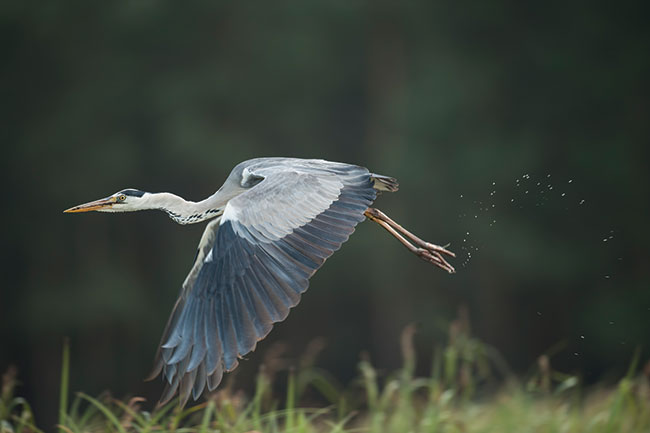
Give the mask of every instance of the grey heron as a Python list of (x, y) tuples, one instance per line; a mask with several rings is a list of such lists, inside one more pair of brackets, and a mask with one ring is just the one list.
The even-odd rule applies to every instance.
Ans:
[(451, 273), (455, 271), (442, 255), (455, 256), (445, 248), (422, 240), (406, 230), (379, 210), (370, 207), (379, 191), (397, 191), (398, 185), (394, 178), (371, 173), (366, 168), (350, 164), (292, 158), (258, 158), (239, 163), (216, 193), (202, 201), (192, 202), (170, 193), (149, 193), (134, 189), (125, 189), (105, 198), (70, 208), (63, 212), (125, 212), (154, 209), (165, 211), (178, 224), (192, 224), (209, 220), (199, 244), (195, 261), (185, 281), (162, 336), (150, 379), (162, 374), (167, 383), (159, 404), (167, 402), (178, 392), (183, 406), (191, 395), (196, 400), (206, 388), (211, 391), (219, 385), (223, 374), (236, 368), (240, 358), (253, 350), (258, 342), (269, 333), (274, 323), (284, 320), (308, 287), (308, 280), (349, 237), (357, 224), (366, 218), (379, 224), (419, 257)]

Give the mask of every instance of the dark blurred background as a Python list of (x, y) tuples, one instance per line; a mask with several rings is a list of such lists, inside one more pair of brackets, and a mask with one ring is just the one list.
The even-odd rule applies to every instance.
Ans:
[(374, 364), (386, 370), (400, 366), (399, 333), (407, 323), (419, 323), (416, 342), (425, 374), (434, 344), (443, 343), (460, 307), (467, 307), (474, 335), (499, 350), (515, 373), (526, 374), (538, 356), (556, 346), (551, 362), (560, 370), (578, 373), (590, 384), (621, 373), (631, 361), (635, 347), (641, 346), (646, 360), (650, 338), (649, 211), (650, 65), (648, 7), (643, 2), (457, 2), (448, 0), (392, 3), (383, 1), (285, 2), (146, 2), (8, 1), (0, 4), (2, 144), (2, 288), (0, 292), (0, 371), (16, 364), (23, 385), (20, 392), (32, 401), (38, 421), (51, 426), (55, 421), (62, 338), (69, 335), (72, 343), (72, 388), (95, 395), (107, 389), (117, 396), (144, 395), (155, 401), (162, 387), (159, 381), (144, 384), (160, 334), (193, 257), (204, 226), (177, 226), (162, 213), (64, 215), (61, 210), (130, 187), (151, 191), (170, 191), (195, 201), (214, 193), (236, 163), (257, 156), (315, 157), (354, 163), (400, 179), (401, 192), (381, 196), (377, 206), (424, 238), (442, 244), (451, 242), (459, 272), (452, 277), (412, 256), (375, 224), (361, 224), (352, 238), (314, 278), (301, 303), (240, 366), (237, 378), (246, 387), (264, 354), (277, 341), (288, 343), (287, 356), (297, 356), (314, 337), (323, 336), (327, 344), (317, 363), (344, 383), (355, 376), (360, 351), (367, 351)]

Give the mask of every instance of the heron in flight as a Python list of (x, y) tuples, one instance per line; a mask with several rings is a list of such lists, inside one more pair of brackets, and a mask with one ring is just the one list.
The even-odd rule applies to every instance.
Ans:
[(191, 395), (196, 400), (206, 388), (211, 392), (219, 385), (223, 374), (237, 368), (238, 359), (250, 352), (270, 331), (274, 323), (284, 320), (308, 287), (309, 279), (350, 236), (358, 223), (366, 218), (379, 224), (419, 257), (451, 273), (455, 271), (442, 255), (455, 256), (445, 248), (422, 240), (406, 230), (379, 210), (371, 207), (379, 191), (397, 191), (398, 185), (394, 178), (371, 173), (365, 167), (328, 161), (290, 158), (259, 158), (242, 162), (236, 166), (216, 193), (202, 201), (192, 202), (170, 193), (149, 193), (134, 189), (125, 189), (105, 198), (70, 208), (64, 212), (126, 212), (155, 209), (164, 211), (178, 224), (193, 224), (209, 220), (199, 244), (195, 261), (185, 281), (164, 331), (155, 359), (151, 380), (162, 372), (166, 385), (159, 404), (167, 403), (178, 391), (183, 406)]

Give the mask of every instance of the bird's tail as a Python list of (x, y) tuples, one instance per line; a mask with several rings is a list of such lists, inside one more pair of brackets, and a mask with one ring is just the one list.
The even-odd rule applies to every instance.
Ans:
[(383, 191), (394, 192), (398, 190), (399, 185), (396, 179), (391, 177), (386, 176), (372, 173), (371, 178), (373, 181), (373, 186), (375, 190), (379, 191)]

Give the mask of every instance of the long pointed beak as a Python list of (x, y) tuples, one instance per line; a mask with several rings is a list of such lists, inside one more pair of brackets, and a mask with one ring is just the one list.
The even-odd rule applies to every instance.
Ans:
[(111, 197), (106, 198), (75, 206), (64, 211), (64, 213), (72, 213), (93, 211), (105, 208), (109, 208), (113, 206), (116, 202), (116, 198), (111, 196)]

